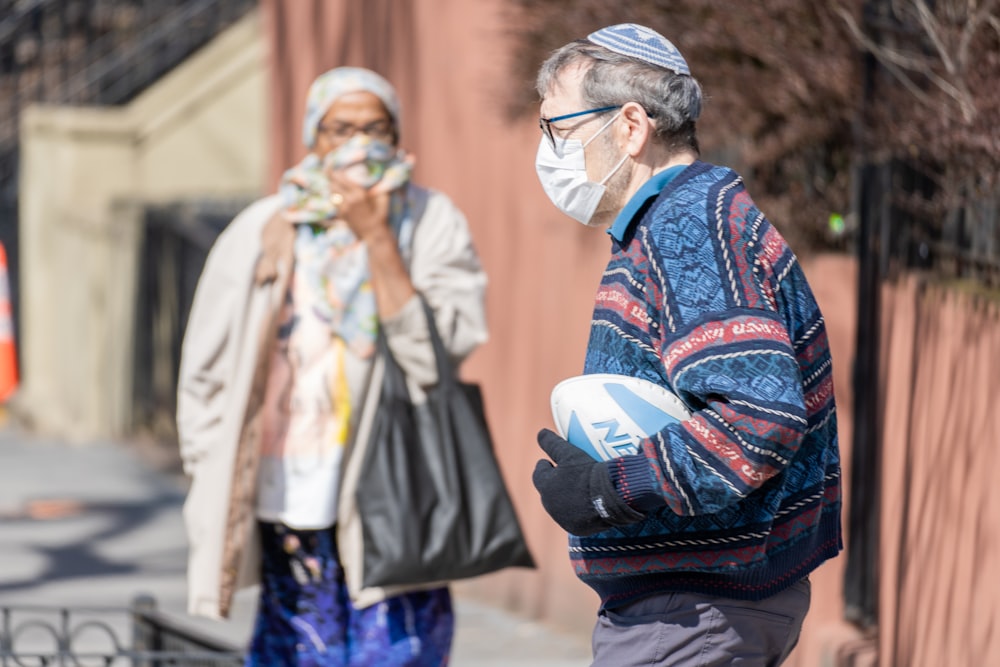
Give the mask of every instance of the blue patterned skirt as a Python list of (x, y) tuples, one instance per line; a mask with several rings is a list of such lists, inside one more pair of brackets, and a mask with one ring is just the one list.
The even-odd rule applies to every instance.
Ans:
[(262, 544), (262, 579), (256, 623), (245, 665), (249, 667), (436, 667), (447, 665), (454, 629), (454, 618), (449, 591), (443, 588), (400, 595), (360, 610), (354, 608), (349, 599), (343, 571), (338, 559), (333, 528), (321, 530), (297, 530), (278, 524), (259, 522)]

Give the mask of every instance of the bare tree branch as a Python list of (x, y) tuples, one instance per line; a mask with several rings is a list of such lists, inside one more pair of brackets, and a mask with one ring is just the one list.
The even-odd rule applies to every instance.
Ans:
[(923, 0), (907, 0), (914, 2), (921, 26), (934, 45), (942, 63), (947, 71), (956, 73), (958, 83), (954, 84), (935, 72), (925, 57), (918, 57), (892, 47), (877, 44), (865, 34), (852, 16), (840, 7), (835, 8), (846, 22), (853, 36), (863, 48), (873, 54), (899, 81), (912, 94), (922, 103), (933, 105), (933, 99), (918, 86), (904, 70), (919, 73), (955, 102), (960, 111), (965, 122), (971, 122), (976, 113), (975, 105), (963, 79), (957, 76), (957, 70), (954, 59), (950, 55), (940, 34), (939, 26)]
[(933, 13), (929, 8), (924, 0), (906, 0), (912, 2), (918, 22), (938, 54), (947, 72), (953, 75), (957, 73), (955, 64), (940, 34), (940, 27)]

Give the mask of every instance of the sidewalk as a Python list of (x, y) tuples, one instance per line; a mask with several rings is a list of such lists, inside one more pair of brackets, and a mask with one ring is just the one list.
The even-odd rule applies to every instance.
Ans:
[[(0, 607), (35, 605), (59, 607), (127, 607), (137, 594), (153, 595), (159, 608), (202, 630), (243, 646), (248, 638), (255, 608), (255, 588), (238, 594), (232, 619), (223, 623), (185, 615), (185, 578), (186, 544), (181, 515), (184, 492), (183, 480), (158, 471), (130, 448), (110, 443), (76, 446), (6, 430), (0, 432)], [(590, 650), (585, 638), (560, 635), (543, 626), (457, 594), (457, 629), (452, 661), (453, 667), (583, 667), (589, 664)]]

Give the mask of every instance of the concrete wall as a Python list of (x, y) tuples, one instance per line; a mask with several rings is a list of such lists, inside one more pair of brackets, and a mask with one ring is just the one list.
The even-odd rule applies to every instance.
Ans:
[(31, 107), (23, 113), (21, 131), (20, 242), (22, 386), (10, 409), (41, 432), (82, 440), (123, 434), (129, 422), (136, 250), (142, 233), (139, 202), (210, 195), (239, 196), (261, 192), (266, 175), (266, 54), (258, 14), (254, 11), (127, 106), (112, 108), (71, 108)]
[(973, 285), (941, 287), (913, 275), (884, 288), (882, 295), (885, 411), (882, 439), (879, 574), (879, 632), (876, 641), (880, 664), (910, 667), (1000, 665), (1000, 636), (998, 632), (1000, 575), (993, 565), (1000, 556), (1000, 487), (995, 480), (1000, 458), (997, 436), (1000, 431), (1000, 304), (996, 294), (982, 295)]

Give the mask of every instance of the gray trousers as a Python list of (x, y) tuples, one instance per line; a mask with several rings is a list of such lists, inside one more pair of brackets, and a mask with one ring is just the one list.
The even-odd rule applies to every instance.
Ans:
[(777, 667), (786, 659), (798, 640), (803, 620), (810, 606), (810, 585), (807, 577), (772, 597), (756, 602), (682, 593), (654, 595), (600, 614), (593, 633), (593, 667)]

